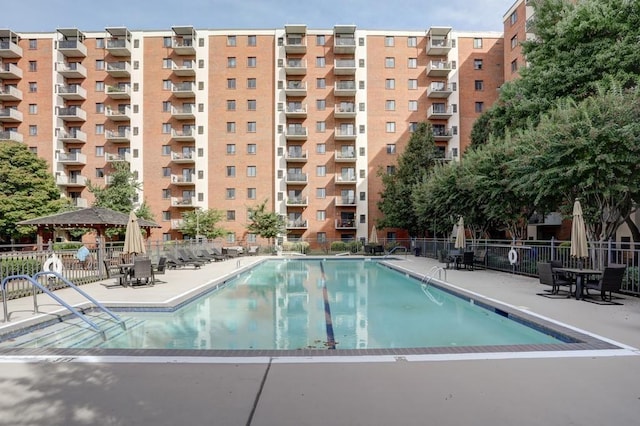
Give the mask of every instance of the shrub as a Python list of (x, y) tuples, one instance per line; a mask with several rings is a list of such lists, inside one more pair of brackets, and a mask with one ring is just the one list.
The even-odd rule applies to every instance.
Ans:
[(309, 248), (309, 243), (305, 242), (284, 242), (283, 245), (283, 250), (286, 251), (296, 252), (298, 253), (305, 254), (308, 252)]
[(33, 258), (29, 259), (5, 259), (0, 261), (0, 277), (6, 277), (12, 275), (26, 274), (31, 276), (38, 272), (42, 269), (42, 264), (36, 259)]
[(347, 251), (347, 245), (345, 242), (341, 241), (335, 241), (331, 243), (331, 252), (342, 252)]
[(81, 242), (58, 242), (53, 244), (53, 251), (72, 250), (76, 250), (82, 247), (83, 243)]

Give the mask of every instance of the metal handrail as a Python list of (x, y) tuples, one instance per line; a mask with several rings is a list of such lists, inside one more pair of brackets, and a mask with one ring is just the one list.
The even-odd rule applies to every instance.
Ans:
[(404, 250), (405, 254), (405, 256), (408, 252), (407, 248), (403, 246), (395, 246), (397, 247), (393, 247), (384, 257), (383, 255), (383, 259), (388, 258), (389, 255), (393, 254), (396, 250), (400, 250), (400, 249)]

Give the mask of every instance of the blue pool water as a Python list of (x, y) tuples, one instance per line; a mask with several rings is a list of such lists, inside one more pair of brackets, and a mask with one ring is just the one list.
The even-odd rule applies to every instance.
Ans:
[(123, 312), (119, 315), (127, 321), (127, 332), (115, 326), (107, 331), (108, 341), (103, 341), (94, 332), (71, 320), (3, 343), (0, 347), (46, 347), (162, 349), (331, 349), (413, 348), (500, 345), (561, 344), (557, 338), (513, 320), (464, 298), (419, 281), (371, 260), (269, 260), (229, 281), (218, 289), (202, 296), (173, 312)]

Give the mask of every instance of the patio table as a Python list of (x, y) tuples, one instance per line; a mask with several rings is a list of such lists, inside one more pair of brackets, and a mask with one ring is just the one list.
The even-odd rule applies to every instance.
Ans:
[(570, 268), (554, 268), (554, 272), (555, 271), (563, 272), (575, 277), (576, 283), (576, 289), (575, 294), (576, 300), (581, 300), (583, 297), (583, 281), (587, 279), (590, 276), (598, 276), (602, 275), (603, 271), (594, 269)]

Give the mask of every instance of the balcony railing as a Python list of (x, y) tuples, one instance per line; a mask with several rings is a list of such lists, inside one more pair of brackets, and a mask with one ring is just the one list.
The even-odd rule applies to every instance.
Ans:
[(194, 203), (193, 198), (173, 197), (171, 199), (171, 205), (174, 207), (193, 207)]
[(335, 175), (335, 182), (338, 183), (347, 184), (351, 184), (356, 183), (357, 179), (355, 174), (349, 173), (339, 173)]
[(306, 74), (307, 65), (306, 64), (306, 60), (298, 59), (288, 59), (285, 64), (285, 73), (288, 75), (302, 75)]
[(87, 78), (87, 69), (81, 63), (77, 62), (72, 62), (68, 63), (62, 62), (57, 62), (55, 67), (57, 72), (58, 72), (65, 77), (70, 78)]
[(178, 97), (195, 97), (195, 82), (183, 82), (179, 83), (173, 85), (172, 90), (173, 94)]
[(106, 117), (114, 121), (126, 121), (130, 120), (131, 108), (128, 106), (116, 109), (106, 108), (105, 113)]
[(173, 162), (182, 163), (190, 163), (195, 161), (195, 153), (194, 151), (184, 152), (176, 152), (172, 151), (171, 154), (171, 158)]
[(23, 73), (22, 69), (15, 64), (11, 63), (4, 63), (0, 62), (0, 79), (20, 79), (23, 77)]
[(129, 77), (131, 74), (131, 63), (124, 61), (120, 61), (116, 62), (107, 62), (106, 66), (106, 70), (108, 74), (114, 77)]
[(87, 57), (87, 47), (79, 40), (59, 40), (57, 43), (57, 47), (60, 52), (64, 55), (68, 57)]
[(306, 139), (307, 137), (307, 128), (305, 127), (291, 127), (286, 129), (286, 131), (285, 135), (287, 139), (291, 139), (295, 140)]
[(191, 141), (195, 140), (195, 129), (193, 128), (185, 128), (180, 130), (178, 129), (172, 129), (171, 132), (171, 138), (177, 141)]
[(338, 229), (353, 229), (357, 228), (356, 222), (355, 219), (336, 219), (335, 222), (335, 228)]
[(299, 197), (288, 197), (286, 200), (286, 205), (291, 206), (306, 206), (308, 203), (308, 198), (306, 197), (301, 196)]
[(355, 139), (357, 136), (355, 129), (349, 128), (344, 128), (336, 127), (335, 130), (334, 136), (336, 139), (349, 140)]
[(298, 162), (307, 161), (308, 157), (308, 151), (306, 150), (304, 151), (289, 151), (285, 152), (285, 160), (294, 162)]
[(305, 173), (287, 173), (286, 178), (286, 182), (289, 183), (306, 183), (308, 179), (308, 175)]
[(357, 202), (356, 198), (354, 196), (348, 197), (350, 196), (336, 196), (335, 201), (336, 206), (355, 206)]
[(76, 129), (70, 130), (72, 131), (60, 130), (58, 133), (58, 139), (63, 142), (82, 143), (87, 143), (87, 135), (86, 133)]
[(286, 228), (291, 229), (306, 229), (307, 227), (307, 221), (302, 219), (297, 219), (295, 220), (288, 220), (286, 224)]
[(128, 151), (124, 153), (107, 153), (105, 154), (105, 158), (106, 162), (129, 162), (131, 157), (131, 155)]
[(67, 153), (65, 152), (59, 152), (58, 155), (58, 161), (63, 164), (80, 165), (85, 165), (87, 161), (86, 155), (78, 152)]
[(87, 113), (82, 108), (75, 106), (71, 106), (73, 107), (58, 108), (57, 113), (58, 117), (66, 121), (86, 121)]
[(78, 85), (57, 85), (56, 90), (57, 94), (61, 96), (63, 99), (74, 100), (86, 100), (87, 96), (87, 90)]
[(336, 81), (334, 89), (334, 96), (355, 96), (357, 88), (355, 81)]
[(355, 74), (356, 68), (356, 61), (353, 59), (336, 59), (334, 65), (334, 74), (339, 75), (350, 75)]
[(23, 95), (22, 91), (13, 86), (8, 86), (0, 87), (0, 101), (20, 101), (23, 99)]
[(429, 61), (427, 68), (427, 76), (433, 76), (444, 77), (448, 75), (454, 68), (452, 62), (444, 61)]
[(129, 129), (124, 130), (120, 129), (121, 130), (107, 130), (105, 133), (106, 140), (113, 142), (129, 142), (131, 133)]
[(11, 141), (19, 142), (23, 142), (23, 136), (22, 134), (15, 131), (0, 131), (0, 141), (6, 140)]
[(182, 219), (171, 219), (171, 229), (175, 230), (179, 230), (183, 228), (184, 224), (184, 220)]
[(111, 38), (106, 40), (106, 48), (112, 56), (131, 56), (131, 42), (126, 38)]
[(64, 175), (56, 175), (56, 184), (62, 186), (86, 186), (87, 179), (85, 176), (79, 175), (70, 176)]
[(181, 175), (171, 175), (171, 182), (172, 184), (181, 185), (194, 185), (195, 183), (195, 176), (193, 175), (187, 175), (189, 176)]
[(113, 99), (126, 99), (130, 98), (131, 93), (131, 89), (130, 85), (120, 85), (116, 86), (107, 86), (106, 91), (108, 96)]
[(426, 50), (427, 55), (431, 55), (442, 56), (447, 54), (451, 49), (453, 44), (451, 39), (441, 38), (431, 38), (428, 42)]
[(446, 98), (452, 93), (453, 89), (452, 85), (441, 82), (432, 82), (427, 88), (427, 96), (431, 98)]
[(23, 113), (14, 108), (0, 108), (0, 122), (23, 122)]
[(355, 146), (353, 150), (345, 150), (347, 151), (337, 150), (335, 152), (335, 161), (340, 161), (344, 162), (347, 161), (349, 162), (356, 161), (356, 157)]
[(452, 135), (452, 130), (449, 128), (438, 128), (434, 127), (433, 130), (433, 135), (435, 140), (447, 140), (452, 138), (453, 134)]
[(434, 104), (427, 110), (427, 119), (447, 119), (453, 115), (453, 109), (450, 105), (448, 108), (445, 104)]
[(0, 43), (0, 57), (7, 58), (21, 58), (23, 53), (22, 48), (12, 41), (8, 40), (2, 40)]

